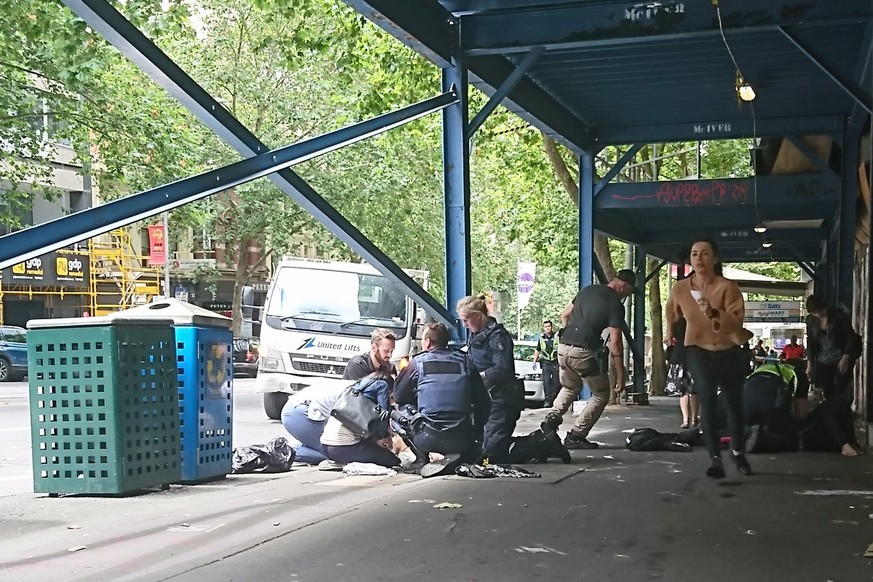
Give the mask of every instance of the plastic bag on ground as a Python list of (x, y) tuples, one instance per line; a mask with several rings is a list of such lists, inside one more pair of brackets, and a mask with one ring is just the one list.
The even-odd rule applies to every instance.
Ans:
[(280, 436), (274, 438), (265, 444), (260, 444), (237, 448), (233, 449), (232, 474), (255, 473), (274, 473), (290, 471), (295, 458), (295, 452), (291, 445), (285, 437)]

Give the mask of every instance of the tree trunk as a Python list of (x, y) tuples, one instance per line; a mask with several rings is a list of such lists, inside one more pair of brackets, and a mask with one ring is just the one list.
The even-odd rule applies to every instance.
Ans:
[[(579, 188), (557, 146), (556, 142), (542, 132), (544, 149), (548, 159), (556, 175), (570, 198), (578, 208), (579, 204)], [(609, 251), (608, 238), (600, 233), (594, 232), (594, 252), (608, 279), (614, 278), (616, 272)]]
[[(664, 395), (667, 369), (664, 354), (663, 331), (663, 313), (661, 301), (660, 271), (648, 282), (648, 294), (650, 298), (651, 328), (652, 343), (651, 348), (651, 374), (649, 384), (649, 392), (653, 395)], [(649, 272), (658, 267), (659, 261), (649, 258), (647, 268)]]

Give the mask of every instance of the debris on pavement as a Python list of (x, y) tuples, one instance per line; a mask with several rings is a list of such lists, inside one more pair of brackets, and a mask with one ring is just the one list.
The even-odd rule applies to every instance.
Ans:
[(464, 505), (457, 503), (445, 502), (436, 504), (432, 507), (440, 510), (445, 509), (453, 509), (462, 508)]
[(87, 546), (82, 545), (84, 546), (75, 546), (68, 549), (68, 552), (77, 552), (88, 548), (87, 547)]

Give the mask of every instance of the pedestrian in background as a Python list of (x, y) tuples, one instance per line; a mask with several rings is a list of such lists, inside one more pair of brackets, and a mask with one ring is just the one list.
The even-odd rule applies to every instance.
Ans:
[(553, 323), (549, 320), (545, 320), (542, 325), (543, 333), (540, 335), (534, 355), (534, 364), (540, 363), (542, 371), (542, 377), (544, 393), (544, 407), (548, 408), (552, 406), (559, 387), (558, 374), (558, 356), (557, 356), (559, 341), (553, 330)]

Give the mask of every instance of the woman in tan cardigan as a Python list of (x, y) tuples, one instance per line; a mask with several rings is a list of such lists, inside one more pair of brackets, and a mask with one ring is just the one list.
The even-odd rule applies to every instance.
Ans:
[(701, 400), (704, 437), (711, 461), (706, 473), (711, 478), (724, 478), (725, 472), (721, 457), (716, 397), (719, 389), (724, 393), (728, 405), (728, 419), (731, 438), (731, 457), (741, 473), (749, 476), (752, 471), (744, 454), (745, 426), (742, 401), (743, 384), (748, 371), (747, 357), (739, 347), (744, 317), (744, 300), (736, 283), (722, 277), (717, 245), (708, 239), (697, 239), (691, 244), (690, 263), (693, 269), (692, 276), (677, 282), (673, 287), (668, 302), (668, 320), (667, 339), (673, 339), (673, 324), (682, 314), (687, 322), (685, 338), (687, 364)]

